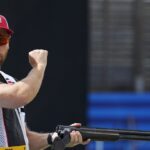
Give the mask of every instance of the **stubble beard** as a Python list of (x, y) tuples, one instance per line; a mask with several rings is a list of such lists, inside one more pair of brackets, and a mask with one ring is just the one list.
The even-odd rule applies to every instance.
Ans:
[(0, 56), (0, 66), (2, 66), (3, 62), (3, 58), (1, 54)]
[(0, 66), (2, 66), (8, 54), (9, 47), (8, 43), (6, 46), (5, 44), (2, 48), (1, 46), (0, 53)]
[(3, 57), (1, 53), (0, 55), (0, 66), (2, 66), (7, 56), (7, 52)]

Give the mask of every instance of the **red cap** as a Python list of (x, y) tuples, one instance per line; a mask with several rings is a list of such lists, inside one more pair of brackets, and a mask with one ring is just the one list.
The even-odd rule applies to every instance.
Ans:
[(13, 32), (9, 27), (8, 23), (5, 17), (1, 15), (0, 16), (0, 28), (1, 28), (5, 29), (11, 36), (13, 33)]

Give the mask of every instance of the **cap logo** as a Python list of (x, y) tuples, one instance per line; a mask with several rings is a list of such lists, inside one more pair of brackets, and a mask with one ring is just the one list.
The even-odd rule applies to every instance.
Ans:
[(0, 23), (2, 23), (2, 18), (0, 16)]

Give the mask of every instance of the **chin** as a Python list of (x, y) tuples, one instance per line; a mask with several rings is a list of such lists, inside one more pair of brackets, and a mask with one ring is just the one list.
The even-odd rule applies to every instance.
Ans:
[[(2, 59), (0, 59), (0, 65), (1, 67), (4, 62), (4, 60)], [(0, 58), (1, 58), (1, 57), (0, 56)]]

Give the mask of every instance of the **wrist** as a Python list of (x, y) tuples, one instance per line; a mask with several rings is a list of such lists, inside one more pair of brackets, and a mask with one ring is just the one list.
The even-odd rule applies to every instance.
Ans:
[(50, 145), (51, 146), (56, 138), (58, 137), (58, 134), (55, 132), (51, 133), (49, 133), (47, 139), (48, 145)]
[(52, 141), (52, 134), (54, 133), (49, 133), (47, 139), (48, 146), (49, 144), (51, 146), (53, 142)]
[[(32, 74), (33, 72), (34, 77), (35, 77), (39, 79), (43, 78), (45, 70), (45, 66), (40, 64), (39, 64), (35, 66), (34, 66), (31, 71)], [(30, 73), (29, 72), (29, 74), (30, 74)]]
[(44, 71), (46, 67), (46, 65), (42, 64), (38, 64), (36, 67), (37, 69), (41, 71), (41, 70)]

